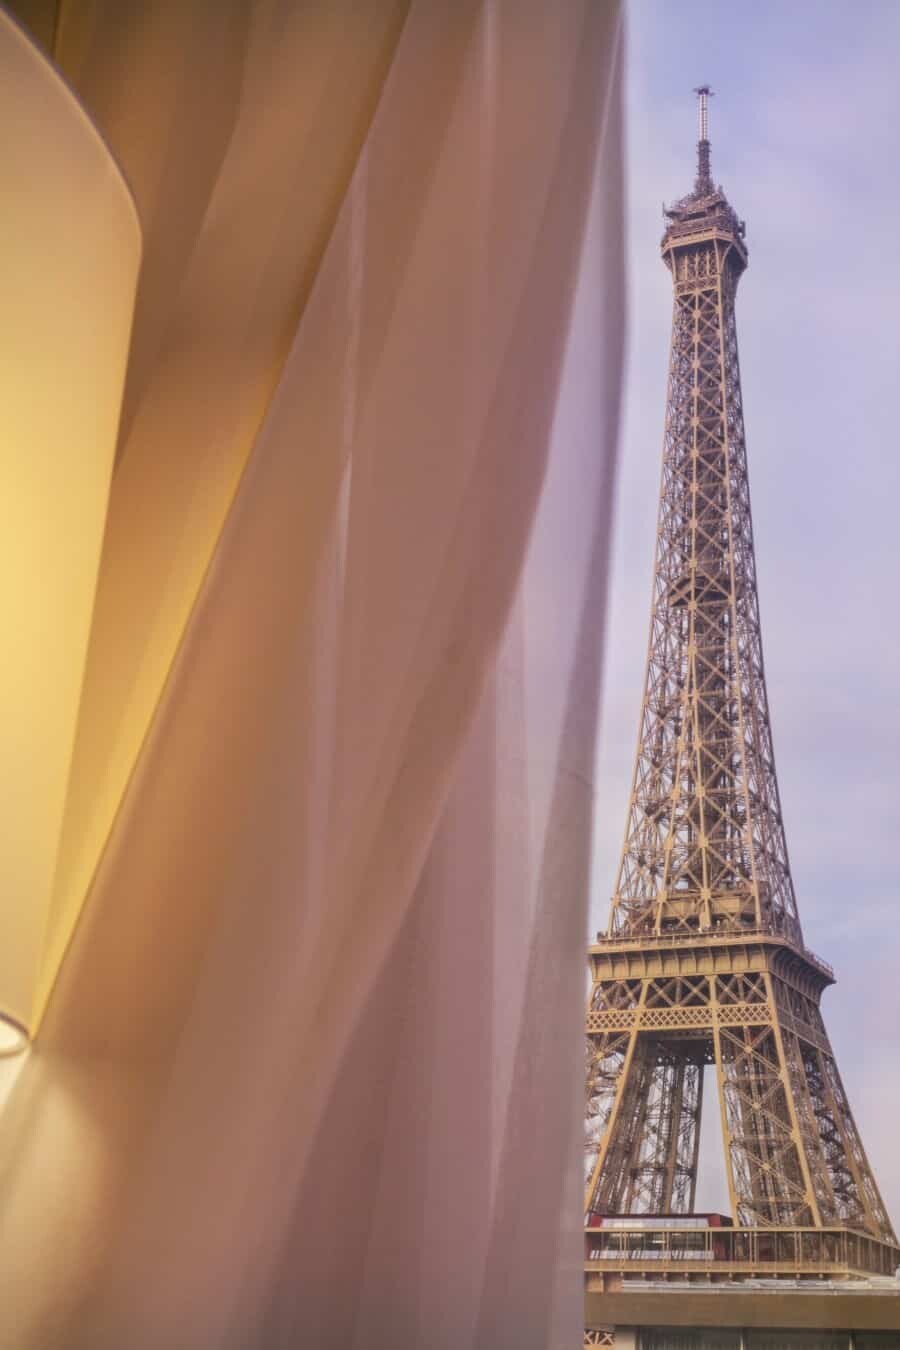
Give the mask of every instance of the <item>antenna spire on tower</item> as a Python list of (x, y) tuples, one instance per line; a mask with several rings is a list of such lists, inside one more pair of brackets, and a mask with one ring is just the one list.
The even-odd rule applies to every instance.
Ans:
[(709, 122), (708, 101), (713, 92), (708, 85), (697, 87), (694, 91), (698, 98), (699, 135), (698, 142), (698, 164), (695, 190), (699, 193), (707, 193), (712, 191), (712, 184), (710, 168), (710, 145), (708, 132)]

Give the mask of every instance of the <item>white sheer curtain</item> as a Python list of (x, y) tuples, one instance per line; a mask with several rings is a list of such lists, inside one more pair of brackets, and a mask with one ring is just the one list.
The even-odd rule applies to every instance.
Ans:
[[(166, 307), (146, 280), (138, 308), (123, 437), (84, 695), (82, 766), (65, 824), (78, 849), (106, 812), (114, 823), (34, 1044), (0, 1118), (2, 1296), (14, 1347), (435, 1347), (572, 1346), (580, 1337), (579, 1202), (575, 1176), (591, 783), (623, 317), (617, 5), (414, 0), (406, 12), (379, 4), (361, 10), (384, 21), (377, 42), (336, 5), (247, 4), (228, 39), (244, 55), (236, 111), (203, 114), (219, 160), (195, 245), (153, 243), (156, 217), (144, 201), (147, 255), (161, 289), (176, 269), (210, 267), (243, 221), (248, 260), (255, 237), (243, 214), (217, 216), (213, 203), (245, 120), (256, 129), (241, 154), (247, 173), (292, 116), (284, 43), (349, 51), (377, 89), (320, 253), (310, 252), (302, 286), (286, 246), (263, 290), (291, 268), (291, 315), (266, 311), (267, 356), (252, 336), (256, 295), (232, 313), (203, 315), (216, 290), (200, 288), (188, 308), (201, 328), (179, 329), (188, 283)], [(161, 61), (175, 11), (145, 4), (131, 36), (107, 12), (110, 52)], [(181, 599), (148, 637), (140, 602), (173, 585), (156, 531), (168, 532)], [(201, 522), (192, 495), (207, 481), (185, 457), (206, 465), (219, 502)], [(248, 463), (230, 510), (222, 461), (234, 466), (248, 437)], [(235, 410), (226, 441), (209, 429), (220, 399)], [(59, 872), (79, 907), (85, 860)], [(296, 18), (342, 12), (341, 21), (294, 30)], [(195, 41), (211, 11), (199, 2), (184, 42)], [(316, 117), (350, 76), (342, 65)], [(262, 219), (258, 245), (270, 260), (270, 221)], [(88, 35), (103, 55), (103, 22)]]

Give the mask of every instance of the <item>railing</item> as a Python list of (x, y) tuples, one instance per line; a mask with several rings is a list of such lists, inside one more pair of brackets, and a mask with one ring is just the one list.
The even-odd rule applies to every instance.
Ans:
[(697, 945), (703, 943), (712, 943), (719, 945), (735, 944), (747, 939), (769, 938), (785, 943), (827, 974), (833, 983), (835, 978), (834, 968), (810, 949), (800, 940), (773, 926), (755, 925), (751, 927), (737, 927), (726, 930), (700, 929), (686, 933), (660, 933), (650, 932), (646, 934), (617, 936), (600, 931), (591, 947), (602, 947), (613, 944), (617, 949), (638, 950), (649, 947)]
[(590, 1228), (585, 1230), (585, 1271), (660, 1272), (690, 1274), (700, 1271), (794, 1275), (840, 1273), (893, 1275), (900, 1264), (900, 1247), (848, 1228), (711, 1228), (681, 1227), (650, 1229), (637, 1226), (629, 1228)]
[(835, 973), (834, 969), (829, 963), (807, 948), (803, 947), (802, 950), (805, 956), (828, 973), (833, 982), (835, 978)]

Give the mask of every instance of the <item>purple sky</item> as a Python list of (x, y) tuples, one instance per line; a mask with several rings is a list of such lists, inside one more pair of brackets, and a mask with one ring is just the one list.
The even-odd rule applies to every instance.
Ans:
[[(895, 1227), (900, 1223), (900, 939), (896, 872), (900, 817), (900, 637), (897, 605), (900, 495), (900, 343), (900, 5), (874, 0), (848, 4), (770, 0), (742, 6), (710, 0), (634, 0), (629, 11), (628, 90), (630, 336), (611, 586), (598, 793), (592, 929), (604, 926), (624, 825), (645, 660), (671, 308), (670, 278), (659, 258), (660, 205), (689, 191), (694, 173), (695, 84), (711, 83), (712, 172), (747, 225), (750, 264), (738, 293), (738, 325), (764, 646), (778, 773), (793, 875), (807, 944), (835, 967), (839, 984), (824, 994), (823, 1011), (858, 1124)], [(720, 1201), (715, 1167), (702, 1178), (700, 1208)]]

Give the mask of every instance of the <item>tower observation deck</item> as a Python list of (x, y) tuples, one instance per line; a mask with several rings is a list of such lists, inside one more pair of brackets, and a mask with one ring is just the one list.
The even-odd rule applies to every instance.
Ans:
[[(586, 1272), (588, 1288), (618, 1287), (623, 1276), (677, 1279), (893, 1275), (900, 1250), (852, 1115), (818, 1004), (834, 973), (804, 942), (791, 874), (778, 790), (763, 661), (735, 317), (735, 292), (749, 261), (744, 225), (711, 175), (707, 87), (699, 90), (700, 131), (694, 189), (666, 210), (661, 255), (672, 276), (674, 298), (660, 497), (646, 673), (624, 843), (606, 930), (589, 949), (592, 986), (587, 1012)], [(705, 1066), (714, 1066), (729, 1198), (728, 1215), (695, 1216)]]

